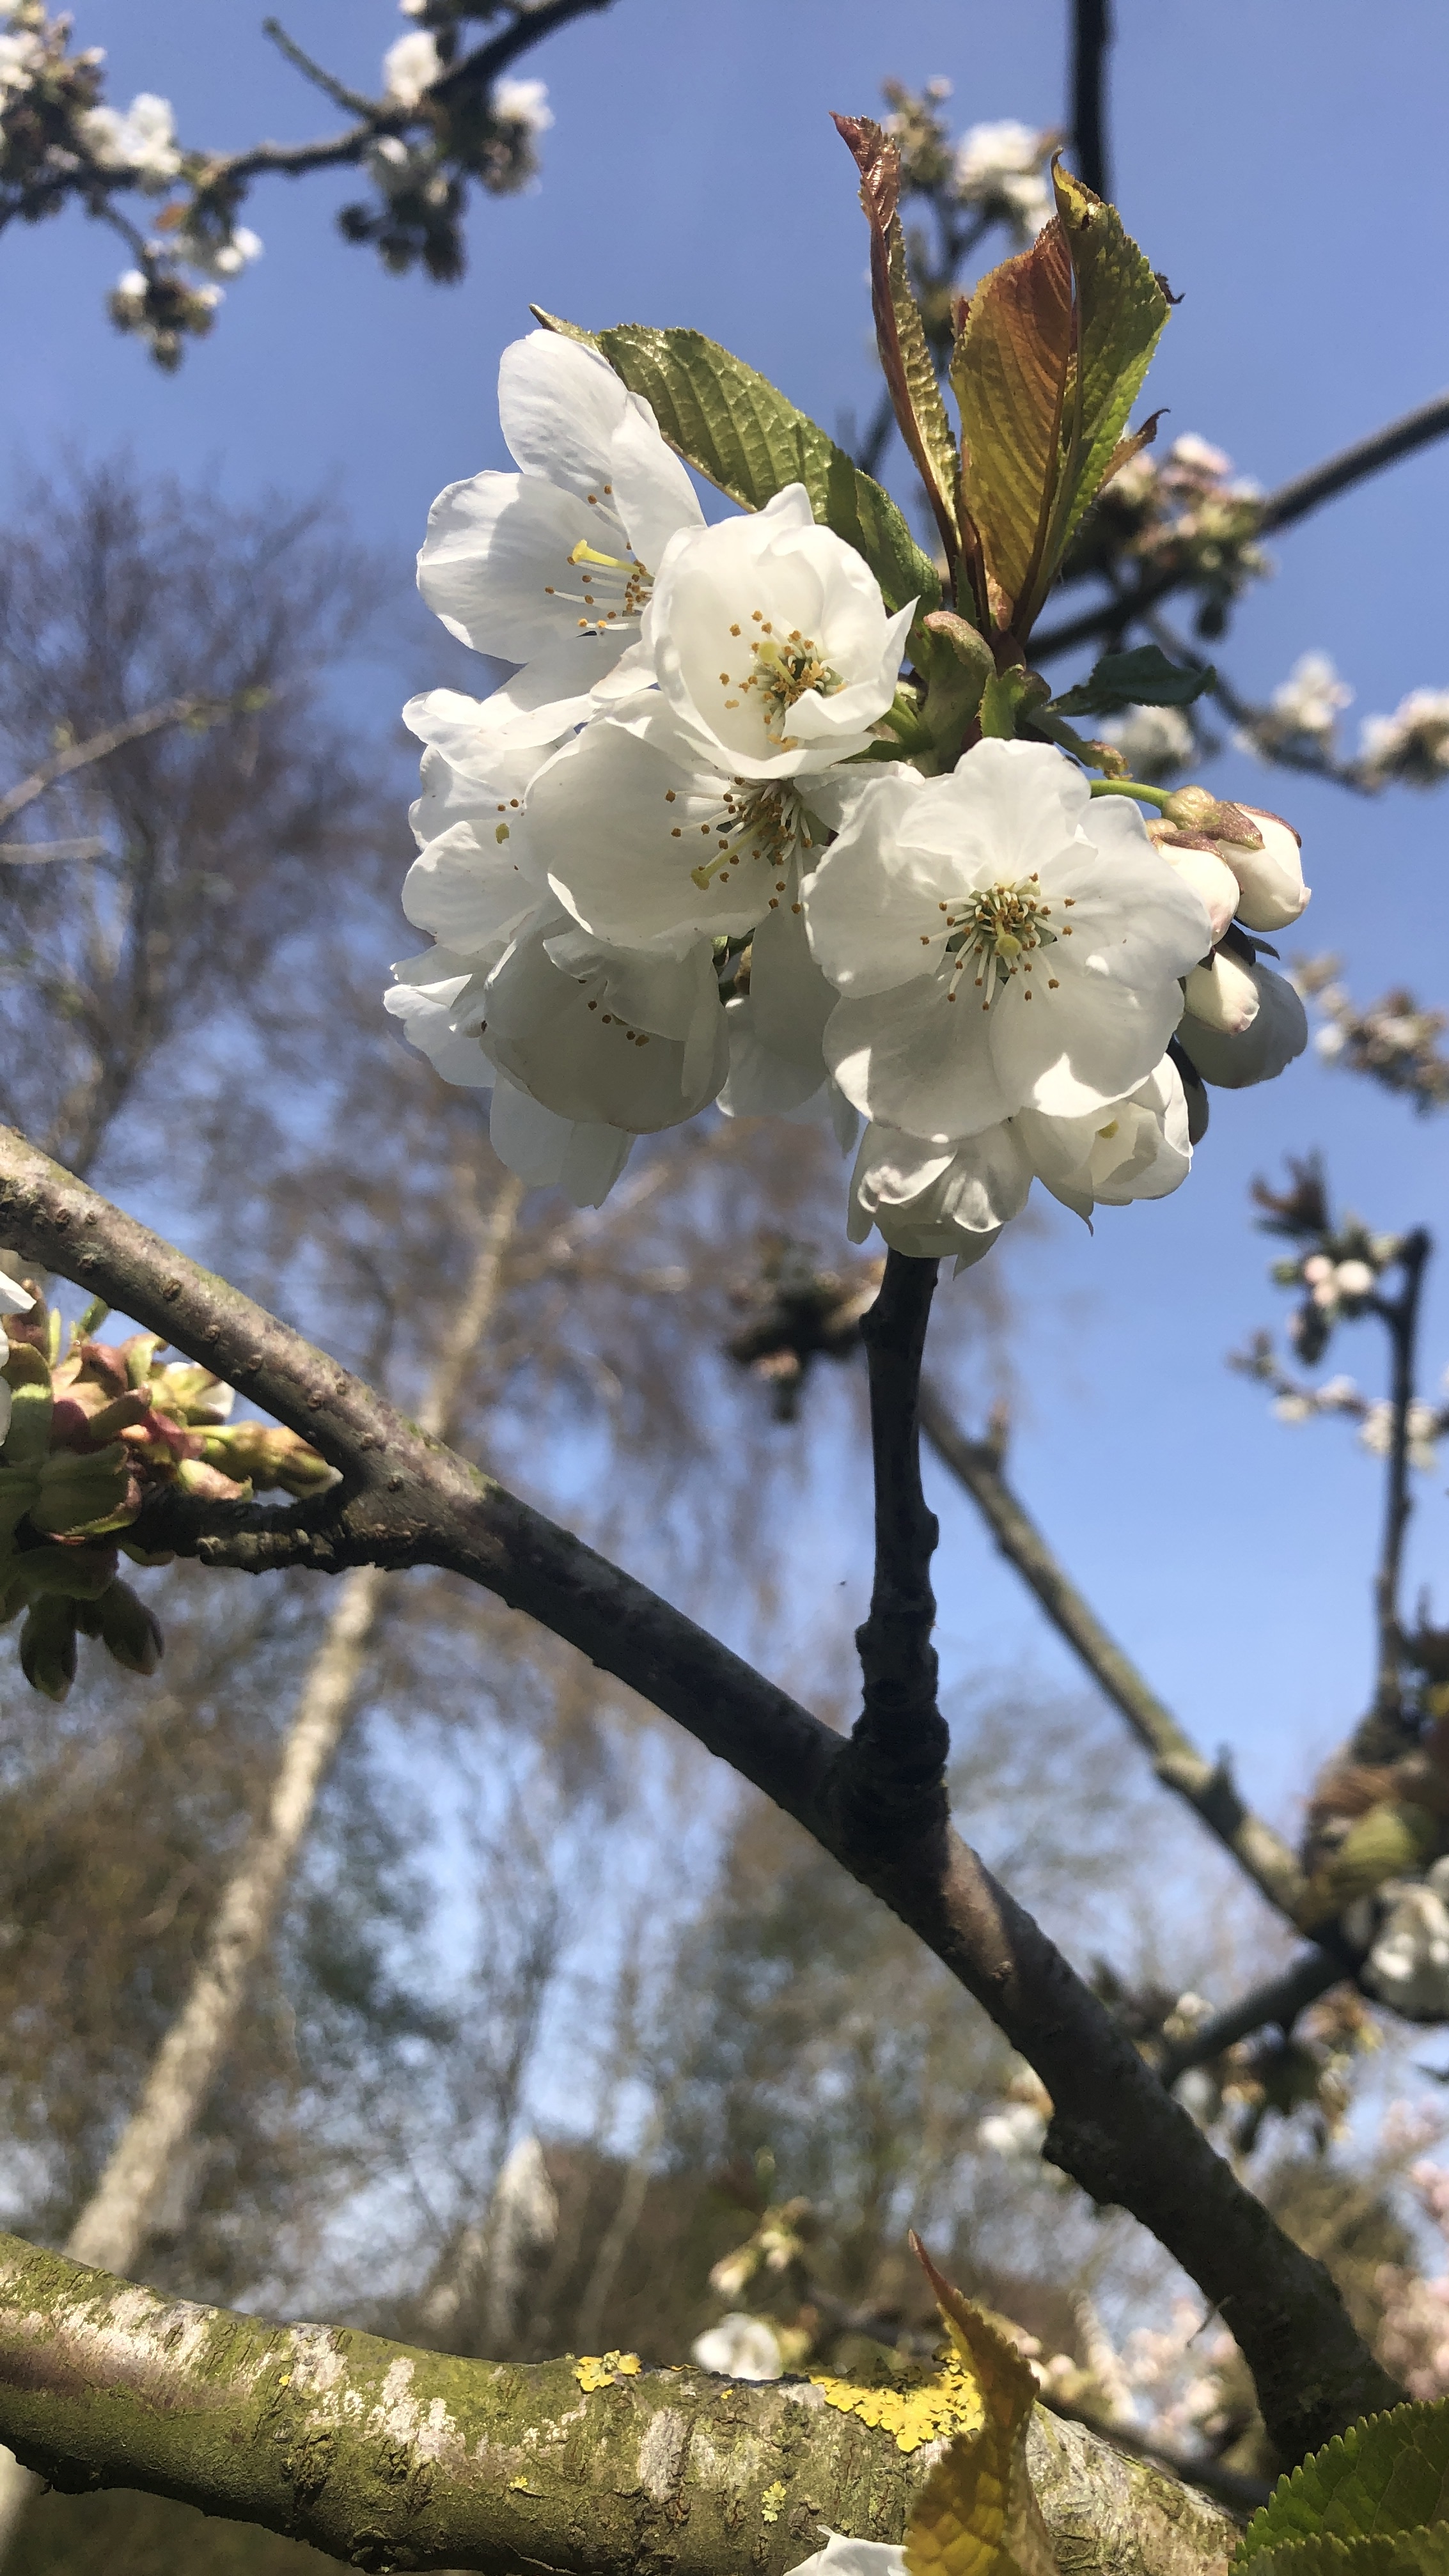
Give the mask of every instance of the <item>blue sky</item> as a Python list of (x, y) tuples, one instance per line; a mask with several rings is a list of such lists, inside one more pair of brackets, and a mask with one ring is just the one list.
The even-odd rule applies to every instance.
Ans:
[[(883, 76), (950, 75), (958, 117), (1063, 118), (1062, 0), (925, 0), (897, 15), (861, 0), (616, 0), (613, 9), (552, 39), (525, 68), (547, 78), (556, 115), (537, 192), (476, 209), (469, 280), (454, 291), (389, 278), (332, 225), (347, 181), (267, 182), (246, 208), (267, 252), (173, 381), (110, 330), (100, 306), (121, 247), (74, 215), (0, 243), (13, 362), (0, 389), (0, 450), (33, 461), (65, 442), (97, 454), (125, 441), (142, 461), (249, 499), (267, 486), (335, 492), (363, 534), (407, 565), (437, 488), (502, 456), (492, 401), (498, 352), (538, 302), (584, 321), (692, 322), (737, 348), (828, 424), (873, 398), (863, 246), (847, 160), (825, 111), (872, 107)], [(1325, 1747), (1356, 1714), (1370, 1668), (1367, 1574), (1379, 1507), (1378, 1474), (1337, 1423), (1285, 1432), (1221, 1358), (1281, 1305), (1245, 1211), (1248, 1178), (1321, 1144), (1340, 1193), (1383, 1228), (1439, 1218), (1449, 1131), (1308, 1062), (1275, 1086), (1215, 1102), (1212, 1131), (1188, 1186), (1162, 1206), (1103, 1214), (1094, 1240), (1064, 1214), (1011, 1256), (1020, 1405), (1013, 1474), (1098, 1607), (1202, 1741), (1236, 1748), (1245, 1784), (1285, 1815), (1310, 1747)], [(1169, 435), (1197, 429), (1270, 486), (1442, 385), (1449, 214), (1440, 154), (1449, 18), (1435, 0), (1398, 0), (1368, 20), (1359, 0), (1121, 0), (1111, 119), (1116, 194), (1129, 224), (1182, 297), (1151, 383)], [(1246, 692), (1266, 692), (1307, 645), (1327, 648), (1358, 693), (1351, 720), (1449, 678), (1439, 578), (1449, 445), (1407, 463), (1279, 542), (1277, 576), (1245, 605), (1222, 657)], [(1449, 999), (1442, 856), (1449, 802), (1393, 791), (1371, 806), (1227, 755), (1213, 781), (1292, 812), (1315, 890), (1308, 945), (1339, 949), (1362, 998), (1396, 977)], [(107, 46), (114, 99), (155, 88), (174, 98), (184, 140), (224, 147), (326, 131), (334, 117), (260, 37), (260, 10), (186, 0), (77, 0), (78, 40)], [(1067, 1668), (962, 1501), (943, 1493), (942, 1639), (949, 1667)], [(341, 75), (366, 83), (403, 22), (389, 0), (290, 0), (288, 30)], [(1412, 1579), (1435, 1580), (1449, 1539), (1446, 1471), (1420, 1482)], [(1449, 1358), (1449, 1278), (1432, 1281), (1426, 1349), (1432, 1378)], [(1377, 1388), (1379, 1359), (1363, 1329), (1333, 1359)], [(849, 1561), (821, 1527), (821, 1583)]]

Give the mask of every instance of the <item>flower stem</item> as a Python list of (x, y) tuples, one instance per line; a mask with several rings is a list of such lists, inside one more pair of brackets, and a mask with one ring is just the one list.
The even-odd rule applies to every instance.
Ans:
[(1165, 811), (1172, 791), (1128, 779), (1106, 779), (1091, 780), (1089, 792), (1094, 797), (1117, 794), (1131, 797), (1154, 806), (1160, 811)]

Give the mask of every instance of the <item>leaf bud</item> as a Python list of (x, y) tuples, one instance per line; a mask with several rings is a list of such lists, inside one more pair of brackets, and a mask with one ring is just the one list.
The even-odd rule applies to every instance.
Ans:
[(285, 1427), (248, 1421), (211, 1434), (204, 1442), (203, 1457), (229, 1474), (249, 1478), (256, 1488), (280, 1487), (300, 1500), (321, 1492), (337, 1481), (337, 1473), (298, 1435)]

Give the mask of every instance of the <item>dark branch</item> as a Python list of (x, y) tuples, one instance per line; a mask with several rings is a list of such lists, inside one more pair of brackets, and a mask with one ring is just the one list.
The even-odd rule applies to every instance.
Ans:
[(1110, 196), (1106, 135), (1105, 104), (1107, 58), (1113, 37), (1110, 0), (1072, 0), (1071, 127), (1078, 172), (1087, 187), (1104, 200)]
[[(848, 1752), (834, 1732), (658, 1597), (416, 1428), (323, 1353), (5, 1130), (0, 1130), (0, 1236), (26, 1260), (73, 1280), (209, 1367), (317, 1447), (344, 1476), (327, 1514), (276, 1514), (276, 1562), (432, 1564), (467, 1577), (532, 1616), (660, 1708), (792, 1816), (918, 1934), (1035, 2068), (1056, 2105), (1044, 2152), (1099, 2203), (1127, 2207), (1176, 2258), (1230, 2325), (1253, 2373), (1270, 2437), (1292, 2458), (1400, 2394), (1360, 2340), (1325, 2269), (1295, 2248), (1167, 2093), (1126, 2034), (1033, 1921), (962, 1842), (931, 1818), (917, 1835), (859, 1836), (835, 1778)], [(262, 1556), (264, 1515), (251, 1515), (236, 1541), (196, 1539), (202, 1561), (227, 1562), (231, 1543)]]
[[(1263, 499), (1258, 522), (1259, 533), (1270, 534), (1293, 524), (1324, 503), (1403, 458), (1449, 434), (1449, 395), (1440, 395), (1283, 485)], [(1192, 586), (1193, 572), (1186, 568), (1164, 572), (1033, 637), (1033, 655), (1039, 661), (1108, 635), (1120, 636), (1174, 592)]]
[(1418, 1322), (1424, 1274), (1432, 1248), (1431, 1237), (1419, 1228), (1404, 1239), (1398, 1255), (1403, 1282), (1396, 1298), (1376, 1300), (1377, 1310), (1389, 1330), (1392, 1354), (1390, 1446), (1387, 1463), (1385, 1518), (1375, 1590), (1378, 1665), (1374, 1712), (1380, 1716), (1398, 1716), (1401, 1696), (1402, 1633), (1400, 1619), (1400, 1591), (1404, 1542), (1413, 1503), (1409, 1486), (1410, 1412), (1416, 1384)]
[(1155, 2057), (1162, 2082), (1170, 2088), (1187, 2070), (1207, 2063), (1238, 2042), (1264, 2027), (1276, 2026), (1287, 2034), (1301, 2011), (1335, 1985), (1352, 1979), (1356, 1964), (1347, 1952), (1317, 1946), (1301, 1954), (1280, 1976), (1257, 1987), (1176, 2044), (1163, 2046)]
[(920, 1428), (937, 1455), (976, 1503), (1003, 1553), (1030, 1588), (1055, 1627), (1149, 1752), (1158, 1778), (1186, 1801), (1278, 1911), (1294, 1922), (1307, 1882), (1287, 1843), (1243, 1802), (1224, 1763), (1211, 1764), (1185, 1733), (1075, 1587), (1003, 1475), (1000, 1446), (995, 1440), (972, 1441), (964, 1434), (938, 1390), (926, 1382), (920, 1394)]
[(925, 1502), (920, 1475), (918, 1410), (921, 1366), (939, 1263), (889, 1251), (879, 1294), (860, 1324), (869, 1372), (874, 1497), (875, 1565), (870, 1613), (855, 1635), (863, 1676), (863, 1704), (841, 1780), (858, 1831), (944, 1828), (947, 1814), (943, 1785), (950, 1734), (937, 1706), (938, 1659), (931, 1640), (936, 1610), (929, 1567), (939, 1536), (938, 1524)]
[[(0, 798), (0, 827), (9, 823), (48, 788), (123, 747), (179, 724), (211, 723), (238, 711), (243, 701), (184, 696), (167, 700), (113, 725), (79, 743), (59, 751)], [(256, 703), (253, 692), (244, 692), (243, 699)]]

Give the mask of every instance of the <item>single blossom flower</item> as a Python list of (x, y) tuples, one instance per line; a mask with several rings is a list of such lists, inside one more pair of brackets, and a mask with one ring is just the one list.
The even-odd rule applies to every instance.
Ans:
[(399, 37), (385, 53), (382, 66), (385, 94), (395, 104), (408, 108), (415, 107), (440, 74), (442, 67), (435, 37), (429, 30), (418, 30)]
[(956, 1145), (935, 1146), (898, 1131), (872, 1125), (862, 1142), (852, 1186), (850, 1237), (863, 1241), (873, 1222), (893, 1248), (923, 1256), (956, 1254), (958, 1269), (984, 1257), (1004, 1226), (1024, 1208), (1034, 1178), (1089, 1224), (1093, 1207), (1166, 1196), (1186, 1179), (1192, 1159), (1185, 1094), (1175, 1066), (1166, 1056), (1130, 1097), (1083, 1117), (1054, 1117), (1029, 1109)]
[(843, 1091), (865, 1115), (936, 1143), (956, 1145), (1027, 1106), (1065, 1117), (1089, 1114), (1127, 1096), (1156, 1066), (1183, 1010), (1180, 982), (1211, 945), (1207, 909), (1152, 845), (1135, 807), (1123, 798), (1092, 799), (1083, 777), (1051, 746), (987, 740), (965, 754), (952, 774), (927, 781), (905, 766), (871, 777), (848, 808), (841, 833), (802, 890), (815, 958), (844, 995), (827, 1028), (825, 1055)]
[(495, 84), (491, 98), (493, 112), (500, 121), (522, 125), (532, 134), (539, 134), (552, 128), (555, 121), (552, 109), (548, 105), (547, 84), (539, 79), (505, 79)]
[(1278, 1076), (1306, 1047), (1308, 1032), (1307, 1016), (1301, 997), (1289, 982), (1259, 961), (1242, 970), (1256, 988), (1258, 1007), (1247, 1026), (1236, 1031), (1217, 1027), (1186, 1013), (1176, 1034), (1190, 1061), (1203, 1080), (1218, 1087), (1243, 1088)]
[[(588, 695), (639, 640), (640, 624), (664, 550), (677, 532), (699, 527), (703, 516), (685, 469), (664, 443), (649, 405), (629, 391), (597, 353), (553, 333), (538, 330), (505, 349), (499, 372), (499, 418), (518, 473), (486, 471), (446, 489), (434, 504), (418, 562), (418, 588), (449, 631), (475, 650), (520, 664), (547, 655), (551, 697), (577, 701), (570, 722), (589, 713)], [(648, 682), (649, 664), (640, 655), (631, 688)]]
[(170, 101), (153, 93), (139, 93), (124, 113), (106, 105), (87, 110), (77, 118), (77, 129), (93, 160), (103, 169), (134, 171), (148, 190), (163, 189), (181, 170), (181, 155), (175, 144), (174, 113)]
[(804, 486), (785, 486), (762, 510), (677, 534), (660, 567), (644, 621), (644, 639), (668, 712), (707, 760), (728, 774), (765, 781), (825, 768), (866, 748), (893, 700), (915, 601), (888, 618), (878, 583), (861, 556), (830, 530), (816, 525)]
[(703, 932), (736, 937), (779, 910), (799, 910), (799, 875), (822, 850), (826, 833), (809, 809), (809, 780), (747, 778), (708, 756), (671, 719), (658, 691), (623, 700), (613, 715), (588, 724), (537, 773), (528, 795), (528, 823), (533, 847), (557, 894), (582, 924), (606, 938), (633, 944), (686, 946)]

